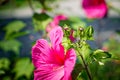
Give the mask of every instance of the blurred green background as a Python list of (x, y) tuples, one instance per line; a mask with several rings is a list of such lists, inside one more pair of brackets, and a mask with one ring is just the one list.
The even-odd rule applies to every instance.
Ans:
[[(84, 13), (81, 7), (81, 0), (0, 0), (0, 80), (33, 80), (33, 73), (34, 67), (32, 63), (31, 56), (31, 48), (37, 39), (41, 38), (45, 38), (45, 28), (55, 15), (59, 14), (63, 14), (67, 16), (68, 16), (69, 20), (60, 21), (60, 25), (63, 26), (65, 23), (75, 29), (79, 26), (80, 26), (84, 27), (89, 25), (93, 26), (95, 31), (94, 35), (95, 41), (93, 41), (89, 42), (92, 48), (99, 48), (109, 52), (112, 54), (112, 58), (104, 60), (104, 65), (99, 65), (99, 64), (95, 62), (90, 65), (91, 72), (93, 77), (93, 80), (120, 80), (120, 28), (120, 0), (106, 0), (109, 8), (108, 15), (108, 17), (101, 19), (93, 19), (91, 20), (86, 18)], [(80, 77), (79, 80), (86, 80), (85, 75), (81, 75), (81, 79)]]

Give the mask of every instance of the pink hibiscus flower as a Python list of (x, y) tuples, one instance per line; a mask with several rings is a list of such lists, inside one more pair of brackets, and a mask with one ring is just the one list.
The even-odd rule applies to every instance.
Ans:
[(32, 48), (32, 61), (34, 65), (36, 68), (36, 70), (34, 72), (34, 80), (72, 80), (71, 75), (71, 73), (74, 67), (76, 60), (76, 56), (75, 51), (74, 49), (70, 49), (66, 51), (65, 50), (63, 45), (62, 47), (61, 41), (62, 43), (63, 33), (62, 29), (61, 27), (57, 27), (53, 29), (50, 33), (50, 37), (51, 45), (49, 45), (47, 41), (43, 39), (39, 39), (36, 43)]
[(55, 16), (53, 22), (54, 20), (55, 24), (57, 24), (58, 25), (61, 20), (67, 20), (68, 18), (64, 15), (60, 14), (60, 15)]
[(53, 28), (58, 27), (61, 20), (65, 20), (69, 19), (65, 16), (61, 14), (56, 16), (55, 16), (52, 22), (50, 22), (46, 28), (46, 32), (50, 32)]
[(88, 18), (102, 18), (106, 16), (107, 14), (108, 9), (106, 4), (104, 0), (83, 0), (82, 5), (83, 8)]

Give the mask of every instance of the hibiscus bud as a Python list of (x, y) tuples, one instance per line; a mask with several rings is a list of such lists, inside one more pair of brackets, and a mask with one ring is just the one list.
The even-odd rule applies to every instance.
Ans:
[(86, 30), (86, 32), (87, 36), (91, 37), (92, 36), (94, 31), (93, 28), (94, 27), (89, 26), (91, 27), (87, 27)]
[(84, 35), (84, 30), (81, 26), (79, 29), (79, 33), (80, 37), (83, 37)]
[(83, 31), (83, 28), (81, 27), (78, 29), (81, 31)]
[(64, 30), (68, 31), (70, 29), (67, 27), (65, 27)]
[(70, 33), (70, 28), (66, 26), (65, 27), (63, 30), (64, 30), (64, 36), (69, 37)]

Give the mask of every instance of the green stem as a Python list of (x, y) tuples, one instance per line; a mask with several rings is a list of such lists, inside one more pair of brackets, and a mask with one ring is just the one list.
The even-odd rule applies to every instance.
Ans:
[(35, 13), (35, 11), (32, 4), (32, 0), (27, 0), (30, 7), (33, 12)]
[(86, 64), (84, 59), (82, 55), (80, 55), (80, 56), (82, 60), (86, 71), (89, 78), (89, 80), (92, 80), (92, 76), (91, 75), (87, 64)]
[(89, 80), (92, 80), (92, 77), (89, 70), (88, 66), (85, 61), (82, 55), (79, 51), (77, 48), (77, 50), (83, 62), (84, 67), (86, 71), (89, 78)]

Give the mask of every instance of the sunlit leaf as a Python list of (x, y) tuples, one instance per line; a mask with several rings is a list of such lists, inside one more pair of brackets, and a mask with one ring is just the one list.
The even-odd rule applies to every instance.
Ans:
[(76, 80), (88, 80), (88, 76), (85, 70), (82, 70)]
[(17, 40), (13, 39), (9, 40), (6, 40), (0, 41), (0, 48), (4, 50), (5, 52), (10, 51), (12, 51), (17, 54), (19, 53), (19, 50), (22, 44)]
[(99, 61), (99, 63), (98, 61), (99, 65), (104, 65), (104, 63)]
[(63, 38), (62, 43), (62, 44), (65, 48), (67, 51), (70, 47), (69, 43), (70, 45), (70, 40), (66, 38)]
[(5, 69), (5, 70), (9, 69), (10, 63), (10, 61), (6, 58), (1, 58), (0, 61), (0, 69)]
[(7, 27), (6, 25), (4, 29), (6, 32), (5, 39), (8, 39), (12, 33), (17, 32), (18, 32), (23, 29), (26, 25), (24, 22), (20, 21), (14, 21), (12, 22), (8, 24), (7, 23)]
[(24, 76), (28, 79), (30, 79), (31, 75), (33, 72), (34, 67), (32, 63), (31, 62), (30, 58), (21, 58), (23, 59), (19, 59), (16, 63), (14, 67), (13, 72), (15, 72), (16, 73), (15, 78), (16, 79), (17, 79), (22, 76)]
[(86, 61), (87, 61), (92, 52), (90, 46), (87, 42), (83, 41), (81, 41), (80, 46), (81, 44), (81, 48), (79, 50), (82, 55)]
[(95, 51), (94, 51), (93, 55), (94, 59), (99, 61), (100, 60), (102, 59), (111, 58), (112, 55), (109, 53), (99, 49)]

